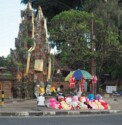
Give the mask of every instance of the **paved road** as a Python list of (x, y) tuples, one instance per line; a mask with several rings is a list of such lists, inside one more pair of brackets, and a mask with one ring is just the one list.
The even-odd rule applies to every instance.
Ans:
[(18, 117), (19, 118), (14, 117), (10, 117), (4, 118), (5, 117), (0, 117), (0, 125), (28, 125), (26, 124), (31, 125), (52, 125), (50, 124), (55, 125), (121, 125), (122, 123), (122, 114), (117, 115), (117, 114), (115, 115), (103, 115), (95, 116), (97, 115), (83, 116), (76, 116), (78, 117), (72, 116), (68, 116), (62, 117), (64, 116), (56, 117), (30, 117), (24, 118), (26, 117), (22, 118)]

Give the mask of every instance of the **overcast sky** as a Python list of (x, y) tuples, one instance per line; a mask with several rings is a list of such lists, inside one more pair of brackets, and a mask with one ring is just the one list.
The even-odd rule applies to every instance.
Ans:
[(20, 13), (21, 10), (25, 9), (25, 5), (21, 4), (21, 0), (0, 0), (0, 56), (4, 56), (6, 57), (10, 52), (10, 48), (14, 49), (15, 47), (15, 39), (17, 36), (19, 29), (19, 24), (21, 20)]

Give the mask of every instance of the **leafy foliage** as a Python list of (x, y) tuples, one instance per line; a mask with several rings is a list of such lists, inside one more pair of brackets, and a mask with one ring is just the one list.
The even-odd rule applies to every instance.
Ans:
[[(77, 9), (79, 8), (80, 10), (81, 6), (81, 0), (32, 0), (32, 5), (35, 10), (37, 10), (39, 5), (40, 7), (41, 5), (44, 14), (49, 20), (56, 15), (65, 10), (73, 9), (77, 8)], [(21, 0), (22, 3), (27, 4), (29, 0)]]
[[(90, 25), (91, 23), (91, 14), (88, 13), (84, 11), (72, 10), (68, 10), (70, 11), (65, 11), (54, 17), (51, 21), (51, 22), (50, 26), (53, 27), (50, 31), (51, 35), (51, 40), (53, 40), (53, 45), (55, 44), (60, 53), (60, 59), (63, 64), (69, 64), (67, 65), (74, 69), (79, 68), (81, 68), (89, 66), (90, 60), (90, 58), (89, 58), (91, 54), (90, 49), (90, 38), (89, 39), (86, 37), (90, 37), (91, 27)], [(102, 21), (96, 19), (97, 21), (95, 22), (97, 27), (96, 26), (96, 30), (97, 32), (98, 28), (102, 26)]]
[[(107, 29), (105, 27), (104, 21), (96, 16), (94, 16), (94, 30), (95, 38), (94, 42), (95, 48), (94, 55), (92, 55), (91, 50), (90, 39), (91, 39), (90, 35), (91, 29), (91, 14), (88, 13), (84, 11), (72, 10), (68, 10), (70, 11), (65, 11), (56, 16), (51, 20), (50, 27), (50, 31), (52, 43), (53, 46), (56, 45), (58, 50), (59, 50), (59, 54), (58, 56), (63, 65), (67, 64), (71, 69), (84, 68), (89, 69), (90, 67), (90, 62), (91, 56), (94, 56), (95, 62), (96, 62), (97, 72), (99, 75), (102, 71), (103, 73), (103, 67), (109, 67), (109, 68), (113, 65), (106, 65), (109, 61), (117, 64), (120, 65), (120, 61), (121, 59), (120, 55), (122, 51), (121, 47), (122, 47), (120, 43), (118, 38), (119, 38), (118, 34), (114, 32), (110, 29), (111, 28)], [(114, 55), (116, 56), (116, 60), (115, 61), (115, 57), (112, 56)], [(108, 72), (108, 70), (104, 70), (104, 71)]]
[(7, 66), (8, 62), (8, 59), (3, 56), (1, 56), (0, 59), (0, 67), (2, 67)]

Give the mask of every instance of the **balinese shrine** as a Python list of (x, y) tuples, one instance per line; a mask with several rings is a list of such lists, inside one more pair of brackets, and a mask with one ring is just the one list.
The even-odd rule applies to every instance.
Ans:
[[(16, 75), (16, 79), (13, 88), (18, 90), (16, 91), (14, 90), (15, 93), (12, 95), (17, 95), (22, 96), (23, 90), (29, 88), (28, 91), (25, 92), (24, 95), (29, 96), (32, 90), (34, 83), (41, 82), (45, 83), (51, 80), (51, 67), (50, 48), (48, 42), (47, 24), (47, 20), (44, 16), (41, 7), (38, 8), (38, 13), (33, 10), (30, 3), (28, 3), (26, 9), (21, 11), (21, 22), (19, 26), (19, 30), (17, 38), (15, 38), (15, 48), (17, 49), (13, 50), (11, 48), (10, 58), (11, 56), (11, 63), (14, 63), (15, 65), (12, 70), (14, 70), (13, 73), (14, 74)], [(14, 69), (15, 67), (15, 71)]]

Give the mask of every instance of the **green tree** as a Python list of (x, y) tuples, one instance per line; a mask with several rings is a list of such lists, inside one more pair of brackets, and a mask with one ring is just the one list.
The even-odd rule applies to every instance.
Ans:
[(9, 58), (2, 56), (0, 58), (0, 67), (6, 67), (8, 63), (8, 59)]
[[(110, 34), (109, 37), (112, 41), (113, 39), (112, 37), (116, 37), (117, 40), (118, 38), (117, 42), (117, 44), (119, 39), (119, 45), (115, 45), (114, 43), (114, 49), (116, 50), (113, 50), (113, 47), (105, 47), (106, 49), (106, 51), (111, 51), (111, 55), (107, 56), (110, 58), (104, 63), (104, 67), (102, 67), (103, 71), (103, 72), (113, 74), (112, 77), (115, 78), (121, 78), (122, 73), (120, 71), (121, 66), (120, 63), (122, 60), (121, 55), (122, 53), (120, 47), (121, 49), (122, 41), (122, 9), (122, 1), (120, 0), (88, 0), (83, 0), (83, 9), (88, 12), (96, 14), (96, 15), (101, 17), (104, 21), (105, 27), (106, 30), (110, 30), (112, 31), (108, 33)], [(116, 42), (116, 41), (114, 42), (115, 44)], [(116, 31), (116, 36), (115, 34)], [(100, 54), (101, 56), (101, 53)], [(116, 56), (113, 56), (114, 55)], [(112, 35), (113, 34), (113, 36)]]
[[(54, 47), (56, 45), (59, 52), (59, 58), (62, 63), (62, 65), (66, 65), (66, 63), (69, 67), (74, 69), (86, 67), (88, 70), (90, 67), (91, 52), (90, 43), (91, 21), (91, 14), (88, 13), (83, 11), (73, 10), (68, 10), (70, 11), (65, 11), (54, 17), (51, 21), (50, 28), (50, 32), (51, 36), (52, 44)], [(121, 48), (118, 38), (118, 35), (115, 33), (110, 29), (105, 29), (106, 25), (105, 27), (103, 20), (99, 18), (96, 15), (94, 18), (94, 22), (95, 30), (94, 28), (95, 36), (95, 49), (94, 55), (95, 61), (97, 65), (97, 71), (99, 75), (105, 63), (110, 60), (115, 62), (114, 57), (111, 56), (116, 53), (116, 58), (118, 58), (118, 61), (116, 60), (117, 63), (119, 61), (119, 57)]]
[(90, 43), (88, 42), (86, 42), (86, 33), (89, 34), (90, 32), (90, 25), (91, 15), (88, 13), (79, 11), (72, 10), (68, 11), (65, 11), (54, 17), (51, 21), (50, 34), (51, 32), (51, 40), (53, 40), (52, 45), (57, 47), (58, 51), (60, 52), (59, 57), (62, 63), (62, 65), (67, 64), (70, 68), (74, 68), (74, 69), (86, 66), (89, 62), (90, 48)]
[[(102, 74), (106, 73), (111, 74), (112, 78), (119, 78), (120, 75), (118, 74), (120, 73), (119, 69), (121, 67), (122, 55), (122, 46), (119, 40), (117, 39), (119, 38), (118, 34), (113, 32), (110, 30), (104, 33), (103, 31), (103, 33), (99, 39), (99, 41), (96, 41), (96, 65), (98, 74)], [(103, 35), (103, 34), (107, 34), (108, 35)], [(101, 38), (104, 37), (105, 37), (105, 39)], [(117, 67), (119, 68), (115, 68), (116, 67)]]
[(94, 0), (82, 0), (84, 1), (83, 4), (83, 9), (88, 12), (91, 13), (93, 13), (102, 18), (103, 18), (106, 27), (105, 28), (107, 29), (111, 28), (111, 30), (117, 33), (119, 33), (119, 37), (120, 37), (122, 43), (122, 27), (121, 29), (122, 25), (122, 7), (121, 9), (122, 5), (122, 1), (120, 0), (96, 0), (98, 1)]

